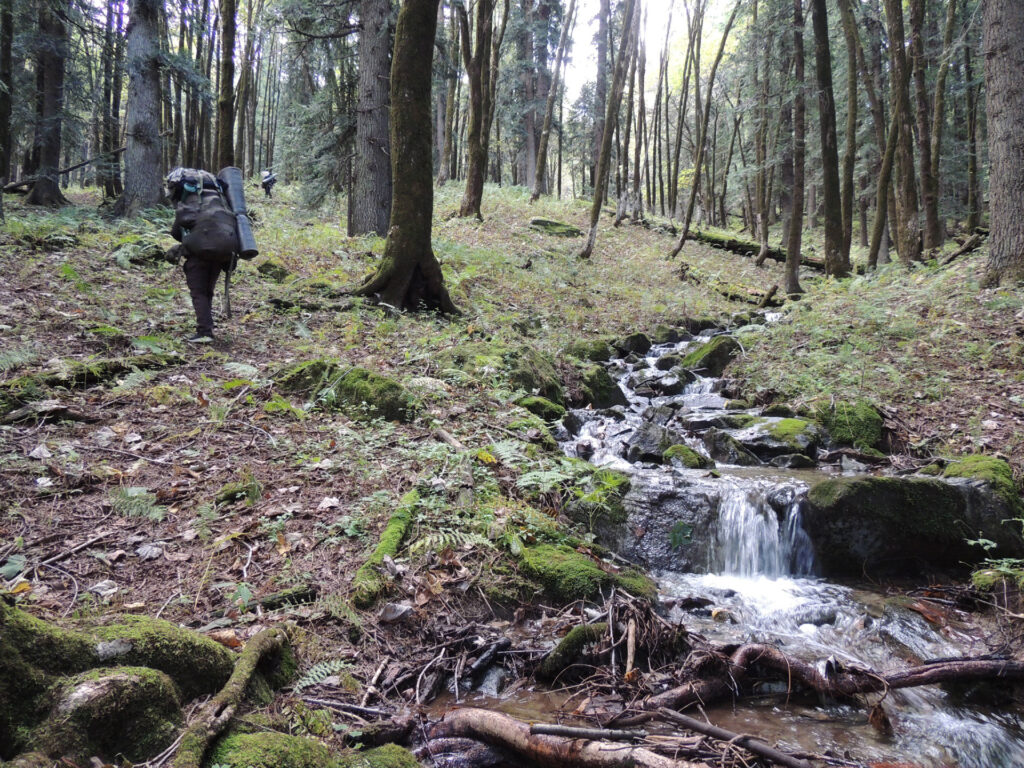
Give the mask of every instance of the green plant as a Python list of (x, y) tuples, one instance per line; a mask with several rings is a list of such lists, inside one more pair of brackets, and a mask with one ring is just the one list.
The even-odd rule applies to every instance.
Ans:
[(340, 659), (329, 659), (316, 664), (300, 677), (293, 686), (293, 690), (297, 693), (307, 688), (322, 682), (327, 678), (345, 671), (351, 668), (350, 662)]
[(162, 521), (166, 512), (166, 507), (157, 504), (157, 497), (145, 487), (137, 486), (121, 487), (112, 490), (109, 496), (110, 502), (114, 512), (124, 517), (143, 517), (157, 522)]

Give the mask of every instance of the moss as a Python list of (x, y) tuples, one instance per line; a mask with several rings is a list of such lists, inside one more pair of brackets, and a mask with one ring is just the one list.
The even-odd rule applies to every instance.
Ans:
[(531, 395), (518, 399), (515, 403), (548, 422), (553, 422), (562, 418), (566, 414), (566, 409), (562, 406), (552, 402), (546, 398), (535, 395)]
[(175, 685), (166, 674), (146, 667), (119, 667), (115, 669), (92, 670), (62, 681), (54, 697), (55, 703), (53, 713), (37, 730), (31, 741), (53, 757), (67, 757), (79, 764), (85, 764), (95, 755), (111, 759), (122, 755), (132, 762), (142, 762), (158, 754), (173, 740), (181, 724), (181, 710)]
[(337, 763), (337, 768), (420, 768), (420, 764), (409, 751), (395, 744), (387, 744), (373, 749), (362, 751), (349, 751), (341, 755)]
[(648, 578), (634, 571), (625, 571), (619, 574), (610, 573), (604, 570), (591, 558), (566, 546), (543, 544), (523, 549), (520, 564), (525, 573), (538, 581), (549, 595), (563, 602), (596, 597), (604, 587), (619, 586), (634, 594), (650, 596), (656, 592), (656, 587)]
[(552, 360), (532, 346), (522, 345), (512, 350), (508, 360), (509, 368), (509, 381), (515, 387), (538, 394), (559, 405), (565, 405), (564, 393)]
[(291, 271), (278, 259), (273, 258), (269, 258), (257, 267), (257, 272), (264, 277), (276, 283), (282, 283), (291, 275)]
[(535, 673), (537, 678), (544, 681), (552, 681), (581, 656), (586, 646), (598, 643), (608, 635), (608, 623), (599, 622), (592, 624), (582, 624), (573, 627), (541, 661)]
[(508, 424), (508, 429), (518, 432), (526, 432), (525, 437), (538, 445), (546, 451), (558, 451), (558, 444), (544, 420), (532, 413), (520, 410)]
[(683, 359), (683, 367), (692, 370), (702, 370), (705, 375), (714, 377), (721, 376), (727, 366), (740, 351), (740, 346), (735, 339), (727, 335), (719, 335), (688, 353)]
[(126, 616), (120, 618), (117, 624), (95, 628), (90, 632), (99, 640), (107, 644), (110, 653), (120, 650), (114, 658), (118, 664), (146, 666), (166, 673), (178, 686), (186, 700), (202, 694), (218, 691), (227, 681), (233, 669), (235, 657), (227, 648), (208, 638), (165, 621), (144, 616)]
[(808, 448), (817, 442), (818, 435), (814, 423), (794, 418), (784, 418), (779, 421), (770, 423), (766, 427), (767, 434), (779, 441), (785, 443), (796, 453), (807, 453)]
[(337, 360), (329, 359), (315, 359), (293, 364), (280, 371), (275, 378), (275, 386), (283, 392), (311, 395), (319, 391), (338, 376), (339, 364)]
[(565, 348), (564, 352), (581, 360), (600, 363), (610, 361), (614, 353), (609, 339), (605, 338), (574, 341)]
[(633, 353), (640, 355), (644, 354), (651, 349), (652, 343), (649, 337), (645, 333), (637, 332), (617, 340), (613, 342), (613, 347), (623, 356)]
[(654, 344), (663, 344), (679, 342), (683, 338), (678, 330), (668, 325), (660, 324), (655, 327), (651, 335), (651, 339)]
[(1021, 567), (1014, 568), (1010, 567), (992, 568), (986, 568), (975, 571), (971, 574), (971, 582), (974, 587), (986, 591), (992, 591), (1007, 581), (1011, 582), (1019, 589), (1024, 589), (1024, 561), (1016, 561)]
[(942, 476), (943, 472), (943, 467), (937, 463), (933, 463), (919, 469), (918, 474), (936, 477)]
[(597, 408), (606, 408), (616, 405), (624, 405), (628, 401), (615, 381), (604, 366), (596, 365), (585, 366), (581, 371), (583, 401)]
[(792, 418), (796, 415), (792, 408), (787, 405), (779, 403), (775, 403), (765, 407), (762, 411), (763, 416), (775, 417)]
[(883, 419), (876, 409), (867, 400), (859, 400), (852, 403), (845, 401), (836, 402), (834, 406), (828, 405), (819, 406), (815, 413), (817, 420), (823, 424), (834, 442), (851, 445), (861, 449), (878, 447), (883, 433)]
[(723, 428), (734, 429), (743, 429), (765, 421), (761, 418), (747, 413), (737, 413), (735, 414), (727, 414), (720, 418), (719, 422)]
[(258, 733), (231, 733), (219, 740), (214, 747), (208, 760), (208, 765), (227, 765), (233, 768), (332, 768), (338, 764), (325, 746), (315, 740), (274, 732)]
[(669, 447), (663, 454), (663, 460), (670, 462), (677, 462), (690, 469), (701, 469), (715, 466), (714, 461), (702, 455), (688, 446), (677, 444)]
[(335, 378), (319, 395), (319, 401), (326, 406), (340, 409), (352, 418), (367, 419), (382, 417), (388, 420), (407, 422), (414, 420), (419, 410), (419, 405), (409, 392), (398, 381), (360, 367), (354, 367)]
[(726, 402), (725, 407), (731, 410), (744, 410), (752, 407), (753, 404), (748, 400), (743, 399), (731, 399)]
[(582, 236), (584, 234), (578, 227), (562, 222), (538, 217), (531, 219), (529, 227), (534, 230), (550, 236), (573, 238)]
[(606, 525), (616, 526), (626, 522), (627, 514), (624, 504), (624, 499), (631, 486), (630, 476), (618, 471), (607, 469), (599, 469), (591, 474), (579, 487), (573, 489), (576, 497), (566, 505), (565, 511), (568, 517), (579, 524), (586, 525), (590, 532), (596, 533)]
[(413, 513), (419, 502), (419, 494), (415, 491), (410, 491), (402, 497), (396, 510), (389, 519), (376, 548), (368, 559), (357, 571), (352, 583), (354, 591), (353, 602), (356, 606), (363, 609), (371, 607), (381, 595), (388, 584), (379, 570), (385, 556), (394, 557), (411, 524)]
[(985, 482), (1003, 499), (1015, 514), (1024, 514), (1024, 505), (1015, 485), (1011, 467), (1005, 460), (982, 454), (973, 454), (948, 464), (942, 474), (947, 478), (965, 478)]

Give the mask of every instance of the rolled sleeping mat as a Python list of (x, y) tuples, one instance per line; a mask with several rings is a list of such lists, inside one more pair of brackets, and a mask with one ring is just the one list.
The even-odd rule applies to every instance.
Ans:
[(250, 221), (247, 212), (244, 195), (242, 172), (238, 167), (229, 166), (224, 168), (217, 174), (217, 178), (223, 185), (225, 189), (225, 194), (236, 218), (236, 225), (239, 242), (239, 257), (245, 259), (251, 259), (258, 255), (258, 250)]

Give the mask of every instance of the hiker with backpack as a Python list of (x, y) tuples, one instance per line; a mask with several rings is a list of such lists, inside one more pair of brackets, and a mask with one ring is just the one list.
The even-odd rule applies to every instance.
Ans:
[(258, 253), (247, 214), (242, 189), (242, 177), (239, 168), (227, 167), (216, 176), (204, 170), (176, 168), (167, 177), (168, 190), (176, 209), (171, 235), (180, 242), (179, 252), (185, 255), (184, 270), (196, 318), (196, 334), (187, 339), (191, 343), (209, 343), (214, 341), (213, 297), (220, 274), (225, 273), (225, 314), (230, 317), (229, 289), (230, 277), (236, 266), (238, 258), (252, 258)]

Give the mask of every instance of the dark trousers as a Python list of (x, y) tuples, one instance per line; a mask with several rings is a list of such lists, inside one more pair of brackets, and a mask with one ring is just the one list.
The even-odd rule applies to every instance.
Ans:
[(206, 260), (194, 257), (187, 257), (183, 267), (193, 306), (196, 315), (197, 331), (199, 335), (213, 335), (213, 324), (212, 303), (218, 278), (224, 267), (219, 264)]

